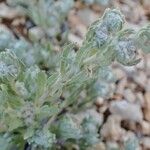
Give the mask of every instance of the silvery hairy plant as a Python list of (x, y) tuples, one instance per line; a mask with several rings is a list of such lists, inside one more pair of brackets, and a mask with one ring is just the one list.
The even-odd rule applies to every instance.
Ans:
[(34, 42), (32, 43), (28, 41), (22, 37), (19, 37), (19, 39), (16, 39), (12, 33), (6, 28), (0, 28), (0, 51), (4, 51), (6, 49), (11, 49), (23, 63), (27, 66), (35, 65), (36, 64), (43, 68), (47, 68), (53, 70), (58, 64), (57, 65), (58, 60), (58, 56), (57, 52), (52, 49), (52, 46), (50, 42), (48, 40), (45, 44), (37, 43), (39, 42)]
[[(24, 51), (24, 45), (17, 50), (17, 46), (11, 46), (6, 50), (1, 50), (0, 55), (0, 145), (2, 150), (21, 150), (25, 149), (38, 150), (53, 150), (65, 148), (69, 149), (70, 146), (76, 145), (82, 150), (84, 150), (100, 141), (99, 132), (99, 124), (95, 118), (89, 115), (80, 121), (74, 115), (85, 108), (87, 103), (92, 102), (98, 95), (105, 98), (109, 95), (111, 88), (109, 85), (115, 80), (110, 66), (112, 62), (116, 61), (126, 66), (136, 65), (141, 60), (137, 56), (139, 48), (143, 50), (143, 51), (148, 53), (150, 50), (150, 35), (150, 26), (148, 25), (142, 28), (137, 32), (132, 29), (128, 29), (124, 28), (125, 19), (118, 9), (107, 9), (102, 17), (96, 21), (90, 26), (83, 43), (81, 47), (77, 50), (75, 44), (66, 45), (62, 51), (58, 56), (58, 64), (54, 70), (50, 70), (47, 74), (46, 70), (42, 69), (35, 63), (29, 66), (24, 61), (25, 58), (28, 64), (31, 59), (25, 57), (30, 57), (31, 50), (27, 48), (29, 52), (29, 56)], [(5, 43), (1, 42), (2, 48), (4, 48)], [(85, 92), (85, 97), (82, 96), (82, 92)], [(3, 35), (1, 39), (5, 39), (5, 35)], [(24, 59), (20, 53), (24, 53)]]
[(65, 26), (64, 22), (70, 9), (73, 7), (74, 1), (72, 0), (57, 0), (59, 1), (51, 0), (7, 0), (7, 3), (12, 6), (14, 6), (21, 7), (25, 14), (33, 21), (35, 25), (40, 26), (45, 32), (48, 36), (52, 37), (63, 32), (64, 32), (62, 28), (65, 28)]

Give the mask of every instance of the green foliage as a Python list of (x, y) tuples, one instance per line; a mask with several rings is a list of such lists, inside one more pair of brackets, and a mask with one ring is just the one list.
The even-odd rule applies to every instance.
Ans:
[(57, 129), (58, 135), (58, 136), (60, 139), (65, 141), (71, 139), (76, 139), (76, 140), (81, 138), (81, 130), (79, 126), (75, 121), (76, 120), (74, 120), (69, 116), (64, 116), (63, 118), (59, 120)]
[(13, 42), (14, 37), (13, 36), (9, 31), (2, 29), (0, 29), (0, 51), (5, 50), (3, 49), (8, 48), (7, 46), (11, 43), (9, 42)]
[(0, 78), (2, 81), (9, 80), (9, 81), (14, 80), (19, 76), (21, 69), (21, 65), (18, 58), (14, 55), (14, 53), (9, 50), (8, 50), (4, 52), (0, 52)]
[(0, 37), (1, 41), (0, 46), (0, 51), (4, 51), (5, 49), (9, 49), (15, 53), (18, 58), (27, 66), (31, 66), (37, 64), (41, 66), (42, 67), (50, 68), (52, 69), (57, 66), (57, 64), (59, 56), (56, 51), (55, 53), (50, 46), (49, 48), (49, 43), (44, 45), (37, 43), (30, 43), (23, 38), (21, 36), (20, 39), (15, 39), (15, 37), (9, 32), (5, 29), (4, 29), (2, 30), (1, 31)]
[[(99, 96), (106, 97), (110, 91), (109, 86), (115, 79), (109, 65), (115, 60), (124, 65), (129, 66), (137, 64), (139, 60), (136, 55), (137, 53), (139, 42), (139, 37), (143, 37), (140, 44), (144, 51), (148, 52), (144, 43), (148, 41), (149, 26), (142, 28), (138, 33), (130, 29), (124, 29), (124, 24), (125, 20), (120, 11), (113, 9), (107, 9), (103, 16), (91, 25), (88, 31), (82, 46), (75, 52), (75, 44), (66, 45), (63, 50), (57, 55), (51, 51), (51, 50), (46, 42), (44, 46), (37, 43), (29, 43), (21, 39), (17, 40), (13, 37), (13, 41), (6, 45), (9, 35), (3, 33), (1, 38), (5, 43), (1, 42), (0, 63), (0, 131), (1, 135), (0, 142), (4, 140), (4, 150), (11, 146), (8, 150), (13, 149), (14, 142), (17, 150), (23, 149), (26, 143), (35, 150), (57, 149), (58, 145), (64, 146), (68, 142), (79, 145), (83, 149), (93, 144), (97, 143), (100, 138), (98, 135), (98, 131), (99, 125), (93, 118), (89, 117), (82, 120), (82, 123), (79, 123), (69, 114), (79, 112), (80, 106), (84, 107), (86, 103), (92, 102), (91, 100)], [(11, 135), (11, 140), (5, 140), (5, 134)], [(86, 97), (80, 97), (83, 90), (86, 94)], [(5, 50), (5, 48), (9, 48), (11, 50)], [(68, 115), (63, 115), (65, 111)], [(10, 141), (12, 141), (12, 146)]]
[(81, 141), (81, 147), (87, 147), (95, 144), (98, 143), (99, 139), (99, 136), (98, 131), (99, 125), (97, 121), (95, 120), (94, 119), (92, 116), (88, 116), (90, 117), (85, 118), (82, 123), (82, 133), (83, 131)]
[(66, 18), (67, 14), (72, 7), (73, 7), (74, 1), (72, 0), (57, 0), (59, 1), (51, 0), (13, 0), (7, 0), (10, 5), (17, 6), (21, 7), (24, 11), (32, 20), (36, 25), (42, 27), (48, 35), (48, 36), (52, 37), (58, 34), (59, 33), (61, 33), (61, 27)]
[(11, 146), (12, 142), (11, 144), (11, 136), (10, 138), (8, 134), (7, 136), (7, 132), (5, 135), (0, 135), (0, 145), (1, 149), (5, 150), (9, 150)]

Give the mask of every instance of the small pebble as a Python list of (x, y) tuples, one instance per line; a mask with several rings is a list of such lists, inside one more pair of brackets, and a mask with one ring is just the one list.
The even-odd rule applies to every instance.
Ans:
[(139, 122), (142, 121), (143, 117), (142, 111), (140, 107), (141, 106), (133, 103), (130, 103), (125, 100), (120, 100), (122, 101), (116, 101), (116, 102), (114, 101), (111, 103), (110, 108), (111, 113), (119, 115), (123, 120), (127, 120)]

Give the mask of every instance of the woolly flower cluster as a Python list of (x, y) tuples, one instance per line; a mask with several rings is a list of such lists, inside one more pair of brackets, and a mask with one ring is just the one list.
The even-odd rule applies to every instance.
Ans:
[[(87, 34), (86, 41), (91, 42), (94, 48), (95, 48), (99, 49), (101, 53), (99, 54), (102, 65), (104, 64), (109, 65), (112, 61), (116, 60), (120, 63), (128, 66), (137, 64), (140, 60), (138, 57), (138, 43), (141, 41), (137, 38), (143, 35), (141, 34), (148, 35), (141, 30), (137, 36), (137, 32), (131, 29), (125, 29), (124, 26), (125, 20), (123, 15), (117, 10), (113, 10), (107, 9), (104, 14), (102, 18), (95, 22), (90, 28), (88, 33)], [(147, 27), (146, 31), (147, 31), (149, 27)]]

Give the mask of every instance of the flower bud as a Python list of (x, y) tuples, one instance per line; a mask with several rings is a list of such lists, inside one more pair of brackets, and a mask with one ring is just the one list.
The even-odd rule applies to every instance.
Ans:
[(24, 82), (20, 82), (18, 80), (15, 84), (16, 91), (18, 95), (25, 97), (24, 98), (28, 97), (28, 92), (26, 88), (25, 89), (25, 85)]
[(139, 47), (146, 53), (150, 53), (150, 25), (149, 25), (145, 27), (140, 30), (138, 34), (138, 39), (137, 39)]
[(100, 67), (99, 70), (99, 74), (98, 75), (100, 79), (109, 83), (111, 83), (115, 81), (115, 77), (110, 67)]
[(34, 105), (32, 103), (28, 102), (27, 102), (21, 110), (21, 116), (24, 121), (25, 125), (28, 126), (32, 125), (34, 121), (35, 117), (35, 116), (34, 112), (35, 114)]
[(7, 50), (8, 51), (4, 51), (0, 53), (0, 79), (8, 79), (6, 80), (12, 79), (16, 79), (18, 76), (20, 72), (21, 67), (19, 61), (15, 55), (15, 53), (14, 55), (11, 51)]
[(104, 26), (105, 24), (109, 32), (113, 32), (112, 33), (120, 31), (122, 29), (124, 22), (124, 18), (122, 14), (121, 14), (119, 10), (113, 9), (114, 10), (108, 9), (105, 11), (105, 13), (103, 17), (103, 20)]
[(80, 128), (76, 122), (69, 116), (64, 116), (59, 122), (58, 127), (58, 131), (59, 137), (63, 139), (63, 140), (72, 139), (79, 139), (81, 137), (81, 133)]
[(109, 35), (106, 27), (100, 26), (96, 29), (95, 34), (95, 38), (97, 45), (99, 48), (106, 44), (107, 41), (109, 37)]
[(97, 82), (95, 83), (93, 89), (93, 93), (96, 95), (94, 96), (106, 98), (110, 96), (110, 94), (112, 94), (113, 89), (110, 85), (110, 84), (101, 80), (97, 80), (99, 81), (95, 81)]
[(85, 118), (82, 123), (83, 133), (83, 135), (82, 140), (84, 145), (86, 146), (96, 144), (99, 140), (98, 135), (99, 137), (98, 132), (98, 130), (99, 126), (96, 120), (91, 116), (90, 116), (86, 118)]
[(124, 65), (130, 66), (135, 65), (141, 60), (137, 58), (138, 55), (137, 50), (138, 50), (136, 42), (136, 35), (134, 30), (130, 29), (126, 29), (119, 32), (119, 33), (116, 39), (113, 44), (114, 46), (116, 58), (117, 61)]
[(39, 147), (43, 149), (48, 149), (52, 147), (53, 143), (54, 143), (56, 138), (55, 139), (55, 134), (51, 133), (49, 130), (45, 129), (41, 130), (37, 130), (34, 135), (30, 138), (28, 140), (29, 144), (30, 144), (35, 148)]
[(137, 59), (137, 48), (134, 41), (132, 40), (134, 39), (127, 39), (125, 40), (119, 41), (117, 46), (116, 49), (116, 57), (117, 61), (124, 65), (129, 65), (129, 66), (137, 64), (140, 60), (141, 59)]

